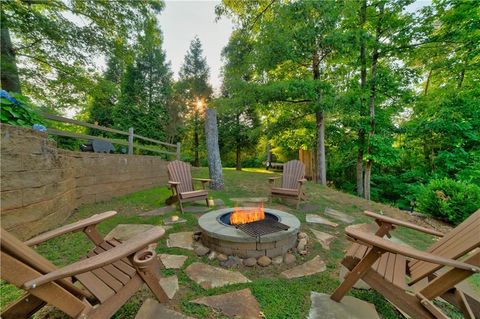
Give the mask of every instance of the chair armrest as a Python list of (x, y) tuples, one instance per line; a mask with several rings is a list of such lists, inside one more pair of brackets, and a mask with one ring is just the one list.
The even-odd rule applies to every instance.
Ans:
[(358, 229), (355, 225), (346, 227), (345, 231), (348, 236), (354, 240), (367, 245), (376, 247), (389, 252), (398, 254), (418, 260), (424, 261), (440, 265), (453, 267), (469, 271), (476, 273), (480, 272), (480, 267), (473, 265), (446, 258), (426, 252), (420, 251), (416, 249), (402, 245), (393, 242)]
[(103, 213), (94, 215), (88, 218), (61, 227), (44, 233), (37, 236), (25, 242), (26, 245), (31, 246), (37, 245), (48, 240), (70, 232), (80, 231), (84, 229), (89, 226), (98, 224), (104, 220), (113, 217), (118, 213), (115, 211), (108, 211)]
[(181, 182), (169, 181), (168, 180), (168, 184), (171, 186), (176, 186), (181, 184)]
[(200, 178), (191, 178), (194, 180), (199, 181), (203, 183), (210, 182), (212, 181), (212, 179)]
[(25, 289), (29, 289), (34, 288), (49, 282), (87, 272), (104, 266), (136, 253), (150, 244), (158, 240), (165, 232), (164, 228), (155, 227), (128, 240), (117, 246), (98, 255), (85, 259), (79, 261), (41, 276), (35, 279), (28, 281), (23, 285)]
[(303, 184), (308, 181), (304, 178), (299, 180), (298, 179), (298, 183)]
[(445, 235), (444, 234), (435, 230), (416, 225), (415, 224), (404, 221), (403, 221), (386, 216), (378, 214), (368, 211), (364, 211), (364, 214), (375, 219), (377, 222), (382, 223), (386, 223), (394, 225), (406, 227), (439, 237), (443, 237)]

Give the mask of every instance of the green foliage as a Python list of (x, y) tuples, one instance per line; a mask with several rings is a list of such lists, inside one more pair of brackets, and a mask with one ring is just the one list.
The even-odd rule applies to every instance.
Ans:
[[(98, 55), (110, 52), (113, 47), (118, 44), (118, 39), (127, 39), (131, 34), (141, 30), (145, 19), (154, 16), (160, 12), (165, 5), (161, 0), (124, 2), (120, 1), (86, 1), (80, 0), (62, 1), (2, 1), (1, 11), (2, 28), (11, 33), (16, 60), (12, 62), (17, 64), (23, 91), (42, 103), (51, 105), (55, 108), (78, 107), (85, 106), (86, 96), (92, 87), (95, 70), (93, 62)], [(125, 52), (131, 49), (131, 42), (125, 41), (117, 52)]]
[[(133, 62), (127, 65), (122, 80), (119, 101), (114, 107), (114, 125), (120, 129), (127, 131), (129, 127), (133, 127), (135, 134), (160, 140), (166, 140), (166, 127), (169, 120), (169, 116), (167, 110), (167, 104), (170, 99), (172, 92), (172, 75), (168, 64), (166, 61), (165, 53), (162, 49), (162, 37), (161, 32), (157, 25), (157, 20), (153, 18), (146, 21), (143, 29), (143, 33), (138, 37)], [(107, 101), (107, 106), (114, 104)]]
[(15, 93), (11, 93), (10, 96), (16, 100), (12, 101), (2, 96), (0, 100), (0, 106), (1, 110), (0, 115), (0, 121), (7, 124), (20, 126), (31, 127), (35, 124), (43, 124), (43, 119), (35, 111), (36, 107), (32, 104), (28, 98), (20, 94)]
[(475, 211), (480, 208), (480, 187), (476, 185), (444, 178), (431, 180), (428, 184), (420, 188), (417, 194), (416, 203), (419, 211), (451, 222), (455, 224), (459, 224)]

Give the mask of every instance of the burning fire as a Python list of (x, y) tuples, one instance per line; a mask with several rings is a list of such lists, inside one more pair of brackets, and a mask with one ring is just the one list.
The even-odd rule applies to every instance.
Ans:
[(230, 217), (230, 224), (234, 225), (243, 224), (249, 223), (265, 219), (265, 215), (263, 206), (263, 202), (257, 207), (235, 207)]

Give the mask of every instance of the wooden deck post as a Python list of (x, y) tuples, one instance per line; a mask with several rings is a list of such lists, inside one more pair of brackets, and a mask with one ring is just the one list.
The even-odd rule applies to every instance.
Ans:
[(179, 142), (177, 142), (176, 147), (176, 158), (177, 160), (181, 160), (181, 143)]
[(128, 136), (128, 155), (132, 155), (133, 153), (133, 146), (134, 134), (134, 130), (131, 126), (128, 131), (129, 135)]

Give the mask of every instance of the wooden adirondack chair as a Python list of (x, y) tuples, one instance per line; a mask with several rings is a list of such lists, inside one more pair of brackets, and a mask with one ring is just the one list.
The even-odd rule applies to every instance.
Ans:
[[(462, 281), (472, 275), (480, 271), (480, 209), (446, 235), (430, 229), (370, 212), (364, 212), (369, 216), (374, 218), (379, 227), (374, 235), (361, 229), (360, 225), (351, 226), (346, 228), (347, 238), (355, 242), (348, 251), (341, 263), (350, 270), (343, 282), (330, 297), (334, 300), (339, 302), (352, 286), (360, 279), (364, 281), (372, 288), (376, 290), (397, 307), (413, 318), (449, 318), (432, 302), (435, 298), (440, 297), (458, 308), (466, 318), (480, 318), (480, 298), (473, 293), (462, 288)], [(425, 252), (392, 242), (382, 237), (390, 235), (390, 231), (398, 226), (402, 226), (440, 237), (441, 238)], [(410, 280), (406, 281), (407, 275)]]
[[(183, 207), (183, 203), (185, 202), (201, 200), (205, 200), (208, 207), (210, 207), (208, 200), (208, 192), (206, 189), (206, 183), (211, 182), (211, 179), (192, 178), (191, 171), (191, 165), (187, 163), (177, 160), (170, 162), (167, 166), (169, 179), (168, 183), (172, 192), (172, 196), (170, 202), (178, 201), (182, 213), (184, 212)], [(195, 190), (193, 183), (194, 180), (202, 182), (202, 190)]]
[[(275, 196), (285, 198), (297, 198), (297, 210), (301, 201), (306, 199), (305, 194), (302, 189), (303, 184), (306, 182), (305, 175), (305, 167), (303, 163), (297, 160), (293, 160), (286, 163), (283, 168), (283, 177), (270, 177), (269, 181), (271, 189), (270, 201)], [(275, 180), (281, 178), (281, 187), (275, 187)]]
[[(122, 243), (117, 240), (104, 240), (95, 227), (99, 222), (116, 214), (116, 212), (106, 212), (43, 234), (24, 242), (2, 229), (0, 234), (1, 252), (1, 279), (6, 281), (26, 291), (24, 295), (16, 301), (7, 306), (1, 314), (1, 318), (6, 319), (28, 318), (48, 303), (59, 309), (69, 316), (75, 318), (110, 318), (145, 282), (157, 298), (163, 302), (167, 302), (168, 298), (159, 283), (159, 261), (154, 250), (149, 249), (148, 245), (158, 240), (165, 233), (162, 228), (154, 228)], [(82, 230), (95, 245), (86, 258), (64, 267), (58, 268), (30, 247), (63, 234)], [(77, 280), (85, 289), (76, 284)]]

